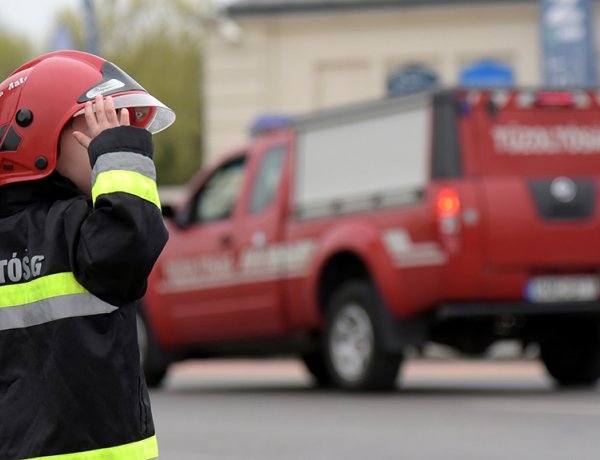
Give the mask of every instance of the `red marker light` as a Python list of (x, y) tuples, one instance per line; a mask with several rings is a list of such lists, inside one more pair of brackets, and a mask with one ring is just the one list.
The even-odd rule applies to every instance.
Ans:
[(456, 215), (460, 209), (460, 201), (458, 196), (456, 192), (451, 189), (447, 188), (442, 190), (438, 193), (437, 206), (438, 214), (443, 217), (448, 217)]
[(554, 106), (558, 107), (573, 106), (575, 103), (575, 99), (573, 93), (569, 92), (556, 92), (547, 91), (543, 92), (538, 92), (536, 100), (537, 105), (544, 106)]

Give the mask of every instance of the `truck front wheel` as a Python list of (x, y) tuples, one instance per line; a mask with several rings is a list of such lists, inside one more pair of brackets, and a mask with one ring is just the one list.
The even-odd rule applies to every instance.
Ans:
[(378, 314), (384, 306), (373, 284), (363, 281), (355, 280), (344, 283), (332, 297), (326, 312), (326, 327), (323, 336), (323, 345), (325, 363), (332, 380), (338, 387), (349, 390), (378, 391), (393, 389), (402, 356), (383, 351)]
[(313, 378), (317, 386), (322, 387), (329, 387), (332, 385), (331, 376), (329, 372), (322, 353), (320, 352), (312, 352), (301, 355), (301, 358), (306, 368)]

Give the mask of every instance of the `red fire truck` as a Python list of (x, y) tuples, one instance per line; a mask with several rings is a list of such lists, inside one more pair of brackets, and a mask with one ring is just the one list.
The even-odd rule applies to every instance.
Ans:
[(600, 93), (591, 91), (497, 90), (455, 89), (385, 99), (286, 120), (271, 118), (245, 147), (227, 154), (216, 166), (200, 173), (189, 185), (186, 197), (168, 222), (171, 238), (151, 275), (139, 322), (142, 357), (149, 384), (158, 385), (171, 361), (192, 357), (261, 354), (292, 354), (300, 357), (317, 382), (347, 389), (372, 390), (393, 388), (405, 349), (439, 342), (471, 355), (482, 354), (496, 340), (509, 338), (539, 345), (541, 357), (550, 375), (561, 385), (591, 385), (600, 377)]

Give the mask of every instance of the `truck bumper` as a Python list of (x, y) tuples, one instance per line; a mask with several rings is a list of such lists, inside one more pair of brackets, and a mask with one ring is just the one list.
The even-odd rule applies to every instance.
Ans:
[(436, 319), (441, 320), (456, 318), (485, 317), (508, 315), (525, 315), (530, 316), (564, 314), (600, 314), (600, 302), (571, 302), (549, 303), (537, 303), (521, 301), (522, 302), (497, 302), (475, 303), (450, 303), (442, 304), (436, 311)]

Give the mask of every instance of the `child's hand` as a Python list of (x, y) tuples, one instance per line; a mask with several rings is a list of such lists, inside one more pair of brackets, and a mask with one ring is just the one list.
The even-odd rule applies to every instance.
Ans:
[(119, 117), (115, 108), (114, 102), (112, 97), (108, 96), (104, 98), (98, 94), (94, 101), (96, 109), (94, 113), (92, 101), (88, 101), (85, 106), (85, 119), (87, 123), (87, 132), (74, 131), (73, 135), (79, 143), (87, 149), (91, 141), (103, 131), (111, 128), (130, 124), (129, 117), (129, 112), (126, 108), (120, 111)]

